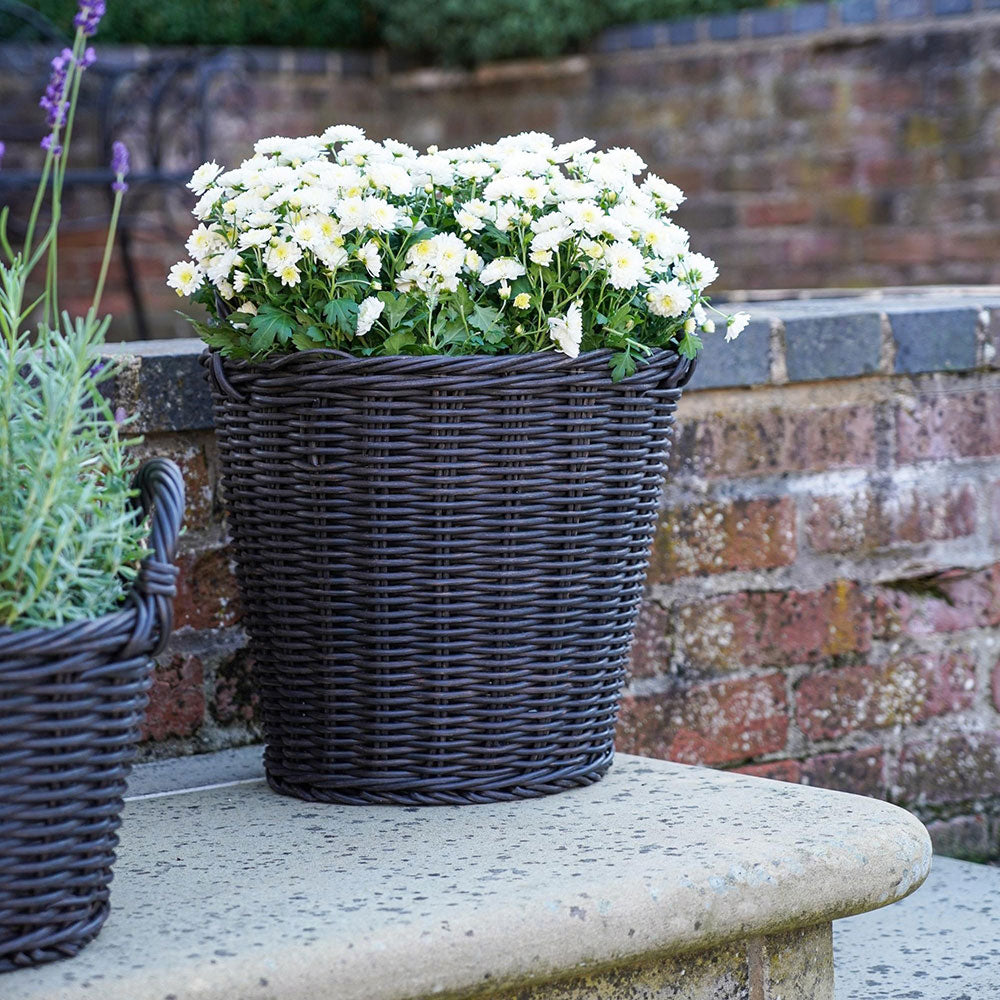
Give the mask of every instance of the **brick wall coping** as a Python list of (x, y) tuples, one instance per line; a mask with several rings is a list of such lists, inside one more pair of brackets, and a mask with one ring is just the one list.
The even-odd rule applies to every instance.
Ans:
[[(1000, 288), (980, 288), (972, 290), (929, 289), (923, 293), (897, 290), (838, 298), (805, 298), (743, 303), (722, 307), (747, 309), (754, 318), (737, 340), (726, 345), (721, 333), (705, 337), (705, 348), (690, 390), (807, 382), (860, 376), (970, 371), (998, 364), (996, 328), (1000, 320)], [(208, 429), (213, 425), (209, 394), (198, 358), (204, 347), (199, 340), (190, 338), (109, 345), (109, 355), (131, 355), (129, 366), (119, 379), (117, 398), (126, 409), (137, 414), (136, 430), (146, 432)]]
[[(533, 982), (543, 986), (533, 997), (554, 997), (543, 984), (593, 968), (629, 969), (696, 951), (708, 960), (731, 951), (731, 942), (763, 942), (799, 929), (811, 948), (826, 934), (826, 964), (812, 974), (829, 978), (829, 921), (900, 900), (921, 884), (930, 869), (930, 842), (922, 825), (909, 814), (880, 800), (622, 755), (602, 782), (555, 796), (516, 803), (433, 809), (329, 806), (278, 796), (260, 780), (172, 793), (159, 791), (127, 803), (112, 897), (113, 915), (98, 939), (73, 960), (4, 976), (5, 1000), (84, 1000), (95, 994), (139, 1000), (336, 997), (340, 1000), (401, 1000), (433, 996), (508, 995), (505, 988)], [(775, 981), (754, 996), (774, 998)]]

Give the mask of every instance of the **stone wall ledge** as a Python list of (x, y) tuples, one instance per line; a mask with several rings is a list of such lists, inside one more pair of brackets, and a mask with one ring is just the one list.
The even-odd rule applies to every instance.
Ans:
[[(718, 333), (705, 336), (705, 348), (688, 391), (812, 382), (871, 375), (905, 375), (972, 371), (1000, 366), (1000, 287), (969, 289), (889, 290), (837, 297), (808, 297), (723, 304), (721, 309), (747, 309), (753, 317), (747, 329), (733, 343), (724, 343), (721, 319)], [(117, 401), (137, 417), (136, 430), (142, 433), (206, 429), (212, 426), (210, 397), (199, 358), (204, 345), (191, 338), (109, 345), (108, 354), (131, 357), (115, 391)]]
[(221, 774), (199, 762), (186, 791), (169, 780), (184, 774), (185, 762), (151, 766), (148, 780), (141, 770), (126, 810), (109, 920), (101, 935), (74, 960), (3, 976), (5, 1000), (82, 1000), (98, 995), (109, 1000), (251, 1000), (335, 997), (340, 1000), (411, 1000), (425, 996), (571, 998), (596, 985), (601, 996), (668, 995), (692, 1000), (723, 995), (833, 1000), (830, 921), (893, 903), (918, 887), (930, 869), (930, 842), (922, 825), (906, 812), (879, 800), (621, 755), (603, 782), (548, 798), (472, 807), (338, 807), (280, 797), (247, 772), (247, 750), (226, 755)]

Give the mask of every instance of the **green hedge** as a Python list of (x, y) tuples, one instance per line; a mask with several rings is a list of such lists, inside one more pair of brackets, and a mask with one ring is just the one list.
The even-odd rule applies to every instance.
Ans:
[[(99, 35), (105, 41), (157, 44), (256, 44), (342, 48), (362, 48), (382, 45), (424, 62), (448, 65), (469, 65), (498, 59), (553, 56), (582, 47), (607, 27), (634, 22), (665, 19), (760, 5), (761, 0), (158, 0), (136, 3), (125, 0), (108, 0), (108, 10)], [(70, 26), (77, 0), (32, 0), (31, 5), (59, 26)]]

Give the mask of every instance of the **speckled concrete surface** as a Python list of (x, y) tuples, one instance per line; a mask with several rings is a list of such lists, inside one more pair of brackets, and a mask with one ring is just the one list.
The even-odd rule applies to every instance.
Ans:
[(628, 962), (816, 924), (893, 902), (919, 885), (929, 868), (930, 844), (923, 827), (908, 814), (880, 801), (654, 760), (620, 756), (607, 777), (594, 786), (543, 799), (488, 806), (418, 808), (322, 806), (279, 797), (260, 782), (136, 800), (128, 804), (112, 897), (113, 913), (100, 937), (74, 960), (2, 977), (3, 1000), (398, 1000), (568, 975), (599, 964)]
[(862, 914), (834, 925), (837, 1000), (1000, 1000), (1000, 869), (935, 856), (931, 874), (919, 893), (886, 911)]

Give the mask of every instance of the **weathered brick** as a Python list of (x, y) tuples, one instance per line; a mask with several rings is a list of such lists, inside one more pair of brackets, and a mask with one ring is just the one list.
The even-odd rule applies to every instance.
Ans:
[(669, 646), (666, 635), (669, 624), (669, 613), (661, 606), (647, 597), (641, 605), (630, 655), (629, 677), (634, 678), (647, 678), (664, 674), (668, 665)]
[(978, 862), (983, 862), (991, 859), (994, 850), (986, 817), (980, 814), (928, 822), (926, 826), (932, 841), (934, 853), (949, 857)]
[(165, 664), (157, 664), (142, 733), (142, 739), (162, 740), (171, 737), (191, 737), (203, 724), (205, 712), (204, 671), (201, 658), (191, 655), (175, 655)]
[(796, 556), (794, 500), (789, 497), (767, 499), (722, 501), (710, 503), (686, 503), (665, 511), (654, 541), (650, 573), (653, 580), (668, 581), (684, 575), (717, 573), (738, 570), (773, 568), (791, 564)]
[(940, 734), (933, 738), (906, 743), (900, 754), (898, 785), (898, 795), (903, 804), (911, 805), (952, 803), (977, 800), (1000, 793), (1000, 732), (983, 732)]
[(874, 797), (885, 797), (885, 782), (883, 776), (884, 751), (880, 746), (865, 749), (819, 755), (802, 762), (802, 782), (819, 787)]
[(868, 313), (851, 313), (832, 316), (805, 316), (786, 319), (785, 324), (786, 356), (787, 373), (790, 380), (820, 380), (872, 373), (878, 369), (881, 346), (881, 322), (879, 314), (875, 311)]
[(807, 539), (810, 547), (819, 552), (863, 552), (907, 542), (911, 543), (964, 537), (976, 532), (976, 491), (967, 484), (940, 491), (916, 488), (893, 491), (875, 491), (867, 486), (849, 495), (820, 497), (812, 499), (807, 517)]
[(745, 205), (743, 211), (743, 224), (750, 227), (791, 225), (807, 223), (814, 217), (814, 204), (807, 198), (783, 198), (758, 201)]
[(897, 434), (897, 459), (902, 462), (950, 459), (957, 457), (976, 457), (1000, 454), (1000, 395), (995, 388), (974, 391), (927, 393), (899, 403), (896, 408)]
[(876, 420), (874, 407), (870, 405), (850, 406), (797, 411), (776, 407), (757, 409), (733, 416), (718, 413), (694, 422), (680, 421), (671, 456), (671, 469), (675, 474), (719, 478), (775, 474), (790, 471), (817, 471), (874, 465), (876, 455)]
[(876, 619), (878, 636), (886, 638), (895, 638), (901, 635), (920, 637), (1000, 624), (1000, 564), (978, 571), (956, 569), (922, 577), (900, 580), (880, 588), (876, 595)]
[(694, 668), (725, 671), (738, 667), (786, 666), (797, 663), (808, 663), (847, 653), (864, 653), (870, 648), (872, 628), (870, 604), (855, 583), (838, 581), (821, 590), (745, 592), (681, 606), (676, 610), (674, 637), (675, 650)]
[(919, 656), (898, 659), (880, 667), (858, 666), (825, 671), (802, 678), (795, 690), (797, 723), (807, 737), (814, 740), (833, 739), (854, 732), (909, 724), (968, 707), (974, 696), (975, 666), (965, 653), (952, 653), (937, 657)]
[(253, 681), (253, 659), (248, 649), (244, 648), (223, 660), (215, 669), (212, 698), (207, 708), (214, 719), (223, 725), (235, 722), (251, 723), (256, 721), (259, 708), (259, 700)]
[(216, 484), (210, 470), (206, 450), (208, 445), (197, 435), (159, 434), (148, 436), (137, 449), (138, 460), (142, 461), (155, 456), (169, 458), (177, 464), (183, 475), (185, 486), (185, 501), (184, 528), (189, 531), (203, 531), (222, 515), (215, 509)]
[(179, 574), (176, 597), (174, 603), (174, 628), (191, 627), (197, 629), (215, 628), (235, 624), (240, 620), (242, 614), (236, 582), (230, 564), (230, 551), (227, 547), (180, 555), (177, 560)]
[(777, 761), (744, 766), (734, 769), (739, 773), (775, 780), (797, 783), (801, 781), (801, 767), (798, 761), (788, 759)]
[(783, 749), (787, 738), (788, 720), (784, 678), (779, 673), (766, 676), (718, 682), (696, 686), (670, 695), (628, 696), (623, 701), (618, 733), (618, 746), (622, 751), (692, 763), (717, 764), (733, 763)]

